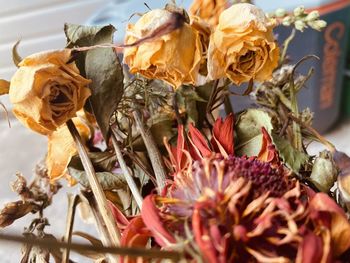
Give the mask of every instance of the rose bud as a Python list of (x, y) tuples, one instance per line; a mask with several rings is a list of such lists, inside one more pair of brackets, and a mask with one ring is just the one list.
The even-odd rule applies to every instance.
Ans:
[(319, 190), (323, 192), (328, 193), (331, 188), (334, 184), (337, 179), (338, 172), (331, 153), (327, 151), (324, 151), (320, 153), (320, 154), (315, 160), (310, 178), (310, 180)]
[(91, 93), (88, 87), (90, 81), (81, 76), (74, 62), (67, 63), (71, 56), (71, 52), (68, 48), (63, 50), (50, 51), (34, 54), (26, 58), (19, 63), (19, 68), (12, 78), (10, 86), (9, 96), (13, 106), (13, 112), (18, 119), (27, 127), (41, 134), (48, 135), (59, 128), (68, 120), (76, 116), (76, 112), (84, 106), (86, 100)]
[(263, 81), (270, 79), (273, 71), (277, 67), (279, 58), (279, 49), (277, 44), (274, 39), (273, 30), (274, 25), (271, 20), (267, 17), (263, 11), (254, 5), (243, 3), (241, 4), (235, 4), (221, 13), (218, 25), (212, 35), (209, 43), (208, 66), (208, 74), (210, 79), (218, 79), (224, 77), (228, 77), (234, 84), (239, 85), (250, 80)]

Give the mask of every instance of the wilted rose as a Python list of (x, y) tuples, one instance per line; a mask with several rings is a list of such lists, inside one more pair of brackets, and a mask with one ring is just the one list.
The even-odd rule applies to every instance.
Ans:
[(90, 81), (81, 76), (74, 62), (67, 63), (71, 56), (71, 52), (68, 48), (63, 50), (51, 51), (34, 54), (26, 58), (19, 64), (19, 68), (12, 78), (9, 93), (11, 101), (13, 105), (13, 111), (16, 117), (26, 126), (33, 130), (42, 134), (47, 135), (56, 130), (68, 120), (75, 116), (77, 111), (83, 107), (87, 98), (89, 97), (91, 93), (88, 87)]
[(208, 74), (210, 79), (218, 79), (223, 77), (227, 77), (234, 83), (238, 85), (251, 80), (263, 81), (267, 80), (271, 77), (273, 70), (278, 66), (279, 52), (278, 44), (274, 41), (273, 30), (274, 24), (268, 19), (263, 11), (254, 5), (243, 3), (233, 5), (222, 13), (219, 20), (219, 23), (211, 37), (209, 46), (208, 63)]
[(218, 24), (220, 14), (226, 9), (228, 5), (228, 1), (226, 0), (194, 0), (188, 12), (192, 15), (197, 16), (201, 18), (210, 24), (210, 25), (215, 26)]
[(155, 9), (145, 14), (134, 24), (129, 24), (126, 31), (125, 44), (129, 45), (141, 39), (147, 38), (156, 32), (160, 34), (151, 38), (139, 45), (133, 46), (124, 49), (124, 61), (130, 68), (130, 73), (139, 73), (147, 78), (154, 79), (161, 79), (176, 88), (183, 84), (195, 84), (198, 80), (203, 53), (206, 49), (201, 42), (202, 37), (200, 32), (185, 21), (183, 25), (169, 33), (163, 34), (167, 26), (171, 26), (169, 21), (174, 22), (174, 13), (165, 9)]

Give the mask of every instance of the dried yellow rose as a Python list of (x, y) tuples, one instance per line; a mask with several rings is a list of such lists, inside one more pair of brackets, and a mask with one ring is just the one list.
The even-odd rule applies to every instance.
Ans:
[(188, 12), (192, 15), (197, 16), (201, 18), (211, 25), (215, 27), (218, 23), (220, 14), (226, 9), (228, 5), (227, 0), (194, 0)]
[[(203, 46), (199, 32), (189, 24), (185, 22), (181, 27), (169, 33), (155, 37), (137, 46), (129, 47), (124, 49), (124, 61), (129, 67), (131, 73), (139, 73), (147, 78), (154, 79), (159, 79), (164, 81), (176, 88), (183, 84), (196, 84), (199, 77), (199, 70), (201, 65), (203, 52), (206, 48)], [(141, 39), (149, 37), (154, 32), (159, 30), (167, 25), (169, 21), (173, 21), (173, 12), (163, 9), (155, 9), (145, 14), (134, 24), (129, 24), (126, 31), (125, 44), (131, 44)]]
[[(63, 125), (56, 130), (52, 133), (48, 135), (48, 151), (46, 159), (46, 163), (48, 171), (48, 175), (51, 181), (59, 179), (65, 176), (72, 184), (74, 180), (67, 174), (67, 167), (72, 157), (78, 153), (76, 147), (75, 143), (72, 136), (69, 131), (67, 126)], [(72, 119), (83, 141), (87, 141), (91, 135), (90, 129), (78, 116)]]
[(219, 23), (211, 37), (209, 46), (208, 63), (208, 74), (210, 79), (218, 79), (223, 77), (227, 77), (234, 83), (238, 85), (251, 80), (263, 81), (267, 80), (271, 77), (273, 70), (278, 66), (279, 52), (279, 48), (274, 39), (273, 32), (274, 23), (266, 17), (265, 13), (260, 9), (253, 5), (245, 3), (233, 5), (222, 13), (219, 20)]
[(43, 52), (31, 55), (20, 62), (19, 68), (11, 80), (9, 95), (11, 101), (13, 105), (13, 111), (16, 117), (25, 125), (29, 128), (44, 135), (48, 135), (57, 129), (68, 120), (75, 116), (77, 111), (83, 107), (87, 98), (89, 97), (91, 93), (88, 87), (90, 81), (81, 76), (74, 62), (67, 64), (71, 56), (71, 51), (67, 49), (62, 50)]

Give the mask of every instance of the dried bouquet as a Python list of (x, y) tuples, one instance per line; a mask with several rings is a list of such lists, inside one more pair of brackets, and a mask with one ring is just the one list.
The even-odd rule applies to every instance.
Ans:
[[(301, 6), (290, 13), (280, 9), (268, 15), (251, 3), (228, 4), (225, 0), (194, 1), (189, 12), (173, 4), (141, 14), (136, 23), (128, 23), (124, 44), (113, 44), (114, 26), (87, 26), (66, 24), (64, 29), (68, 42), (65, 49), (40, 52), (22, 59), (14, 46), (13, 57), (18, 69), (10, 81), (0, 80), (1, 94), (9, 94), (14, 114), (22, 124), (48, 138), (48, 150), (44, 160), (38, 164), (31, 183), (20, 173), (12, 186), (19, 199), (4, 206), (0, 213), (0, 227), (6, 227), (28, 214), (35, 214), (35, 218), (21, 236), (0, 234), (1, 240), (23, 242), (22, 262), (73, 262), (71, 250), (98, 262), (291, 262), (350, 262), (350, 158), (339, 151), (312, 128), (312, 111), (298, 108), (297, 95), (313, 73), (313, 68), (305, 75), (298, 73), (298, 66), (308, 59), (317, 59), (311, 54), (295, 63), (287, 56), (288, 45), (293, 39), (296, 30), (302, 31), (308, 27), (318, 31), (327, 26), (316, 11), (308, 12)], [(62, 238), (51, 235), (45, 229), (51, 219), (45, 217), (45, 208), (55, 204), (54, 199), (62, 184), (69, 184), (66, 231)], [(93, 220), (100, 236), (74, 231), (74, 216), (79, 209), (85, 220)], [(254, 98), (256, 107), (235, 113), (229, 96), (248, 96)], [(291, 27), (291, 35), (279, 47), (273, 31), (277, 25)], [(317, 156), (308, 155), (307, 146), (314, 141), (322, 143), (326, 149)], [(75, 242), (75, 236), (88, 240), (91, 245)], [(244, 94), (237, 94), (237, 85), (246, 87)]]

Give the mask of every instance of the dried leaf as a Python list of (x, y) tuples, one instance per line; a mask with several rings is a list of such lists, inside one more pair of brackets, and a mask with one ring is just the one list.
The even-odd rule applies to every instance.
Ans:
[[(92, 245), (100, 247), (103, 246), (102, 242), (89, 234), (84, 232), (77, 231), (72, 233), (74, 236), (78, 236), (89, 241)], [(83, 252), (77, 252), (80, 254), (84, 256), (94, 260), (95, 262), (101, 260), (102, 263), (106, 258), (105, 254), (96, 252), (89, 251), (85, 251)]]
[(0, 79), (0, 96), (6, 94), (10, 93), (9, 92), (10, 82), (3, 79)]
[[(96, 48), (91, 50), (87, 51), (86, 56), (77, 56), (77, 64), (88, 79), (92, 80), (90, 87), (92, 91), (92, 95), (89, 99), (90, 105), (105, 139), (108, 141), (110, 127), (110, 119), (116, 108), (122, 96), (124, 87), (123, 80), (124, 80), (123, 71), (114, 48)], [(106, 26), (85, 26), (66, 24), (65, 27), (65, 32), (68, 44), (66, 45), (69, 47), (78, 46), (76, 47), (90, 46), (102, 44), (108, 44), (113, 42), (113, 35), (115, 31), (114, 27), (110, 25)]]
[(308, 155), (294, 148), (289, 141), (273, 133), (270, 134), (282, 160), (292, 171), (298, 174), (301, 167), (304, 164), (308, 161), (309, 157)]
[(150, 129), (153, 136), (157, 145), (162, 146), (163, 144), (163, 139), (164, 137), (168, 138), (172, 138), (175, 134), (176, 130), (173, 129), (174, 119), (174, 115), (172, 115), (168, 113), (161, 113), (155, 115), (149, 120), (150, 124)]
[[(88, 155), (94, 167), (97, 172), (104, 171), (110, 171), (114, 169), (117, 161), (115, 154), (108, 152), (89, 152)], [(68, 166), (79, 170), (83, 170), (83, 166), (80, 159), (79, 155), (75, 155), (71, 160)]]
[(18, 45), (20, 44), (20, 40), (18, 40), (14, 45), (12, 49), (12, 57), (13, 61), (17, 68), (18, 66), (19, 68), (19, 64), (22, 60), (22, 58), (18, 53)]
[[(124, 176), (121, 174), (116, 174), (109, 172), (96, 172), (96, 174), (97, 178), (103, 189), (104, 190), (120, 189), (124, 189), (127, 185)], [(78, 170), (74, 168), (70, 167), (68, 167), (68, 171), (71, 176), (79, 183), (85, 188), (89, 188), (90, 185), (86, 175), (86, 172), (83, 170)]]
[(269, 134), (273, 128), (272, 124), (272, 120), (268, 113), (262, 110), (258, 109), (248, 109), (248, 110), (239, 115), (236, 125), (237, 138), (238, 142), (236, 149), (236, 153), (239, 155), (256, 156), (258, 155), (261, 149), (262, 145), (262, 140), (263, 136), (261, 130), (264, 127)]
[(39, 207), (33, 203), (24, 201), (15, 201), (17, 202), (12, 202), (5, 204), (5, 206), (0, 212), (0, 227), (3, 228), (10, 225), (16, 220), (24, 216), (33, 211), (38, 211)]
[(197, 109), (197, 102), (206, 102), (206, 100), (201, 97), (197, 92), (195, 88), (191, 86), (182, 86), (176, 90), (178, 107), (186, 112), (188, 120), (188, 122), (192, 122), (196, 124), (197, 124), (198, 120), (198, 115), (199, 113)]

